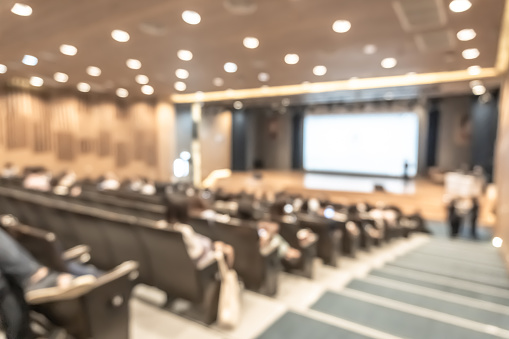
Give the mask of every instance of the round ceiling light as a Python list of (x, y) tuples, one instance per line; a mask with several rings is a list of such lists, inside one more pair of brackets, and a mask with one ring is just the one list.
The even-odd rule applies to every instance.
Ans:
[(3, 64), (0, 64), (0, 74), (3, 74), (7, 72), (7, 66)]
[(30, 16), (32, 13), (32, 8), (28, 5), (19, 3), (15, 3), (11, 9), (11, 12), (14, 14), (21, 16)]
[(175, 82), (174, 86), (175, 90), (180, 91), (180, 92), (185, 91), (187, 87), (185, 83), (180, 81), (176, 81), (178, 82)]
[(32, 76), (29, 81), (32, 86), (36, 87), (40, 87), (44, 84), (44, 80), (41, 78), (36, 76)]
[(243, 41), (244, 46), (249, 49), (254, 49), (258, 47), (259, 45), (259, 41), (257, 38), (253, 37), (245, 37)]
[(128, 90), (124, 88), (118, 88), (116, 91), (116, 95), (121, 98), (126, 98), (129, 94)]
[(469, 0), (454, 0), (450, 2), (449, 6), (450, 10), (457, 13), (464, 12), (471, 8), (472, 4)]
[(345, 20), (338, 20), (333, 23), (333, 30), (338, 33), (344, 33), (348, 32), (351, 28), (351, 24), (349, 21)]
[(144, 85), (148, 84), (149, 80), (149, 79), (146, 75), (138, 74), (140, 75), (136, 75), (135, 80), (138, 84)]
[(478, 75), (480, 74), (482, 69), (481, 68), (480, 66), (476, 65), (474, 66), (469, 66), (467, 70), (470, 75)]
[(214, 86), (219, 87), (223, 86), (224, 84), (224, 80), (222, 78), (218, 77), (217, 77), (213, 79), (213, 82)]
[(89, 74), (91, 76), (97, 77), (101, 75), (102, 72), (100, 68), (93, 66), (89, 66), (86, 71), (88, 75)]
[(139, 60), (135, 59), (128, 59), (126, 62), (127, 67), (131, 69), (137, 70), (141, 68), (141, 62)]
[(228, 62), (224, 64), (224, 70), (228, 73), (234, 73), (238, 70), (238, 66), (234, 63), (232, 62)]
[(60, 52), (65, 55), (72, 56), (76, 55), (78, 50), (77, 49), (75, 46), (66, 44), (62, 44), (60, 47)]
[(243, 103), (240, 101), (236, 101), (233, 103), (233, 107), (237, 110), (241, 110), (243, 107)]
[(317, 76), (322, 76), (326, 74), (327, 72), (327, 68), (325, 66), (321, 65), (317, 66), (316, 65), (313, 69), (313, 74)]
[(397, 64), (397, 60), (394, 58), (386, 58), (382, 60), (381, 65), (384, 68), (389, 69), (394, 68)]
[(187, 79), (189, 76), (189, 72), (187, 70), (183, 69), (177, 69), (175, 73), (176, 77), (180, 79)]
[(111, 33), (112, 38), (118, 42), (126, 42), (130, 40), (130, 35), (126, 31), (120, 30), (116, 29), (118, 30), (113, 30)]
[(300, 58), (299, 57), (297, 54), (287, 54), (284, 59), (285, 63), (290, 64), (288, 65), (293, 65), (298, 63)]
[(87, 83), (81, 82), (77, 84), (77, 89), (81, 92), (89, 92), (91, 88), (91, 86)]
[(476, 37), (476, 33), (474, 29), (463, 29), (457, 33), (457, 38), (461, 41), (469, 41), (475, 38)]
[(38, 61), (38, 60), (35, 56), (29, 55), (24, 55), (23, 60), (22, 58), (22, 63), (29, 66), (33, 66), (37, 65)]
[(146, 95), (150, 95), (154, 93), (154, 88), (152, 86), (148, 85), (143, 85), (141, 88), (141, 92)]
[(69, 78), (67, 74), (60, 72), (56, 72), (53, 77), (55, 81), (59, 82), (60, 83), (65, 83), (67, 82)]
[(473, 87), (472, 90), (473, 94), (478, 96), (482, 95), (486, 93), (486, 89), (484, 85), (480, 84)]
[(193, 25), (199, 24), (201, 21), (201, 17), (197, 12), (189, 10), (187, 10), (182, 13), (182, 19), (187, 23)]
[(264, 72), (262, 72), (258, 74), (258, 80), (261, 82), (265, 82), (269, 81), (270, 77), (268, 73)]
[(184, 61), (188, 61), (192, 60), (193, 56), (192, 52), (188, 50), (179, 50), (177, 53), (177, 55), (179, 59)]
[(476, 59), (480, 54), (479, 50), (476, 48), (471, 48), (463, 51), (462, 54), (463, 58), (469, 60)]
[(372, 44), (367, 44), (369, 45), (365, 45), (363, 49), (364, 54), (371, 55), (376, 53), (377, 52), (377, 48), (376, 45)]

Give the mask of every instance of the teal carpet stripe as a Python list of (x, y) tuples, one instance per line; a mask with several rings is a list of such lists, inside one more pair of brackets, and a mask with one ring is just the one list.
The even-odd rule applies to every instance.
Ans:
[(419, 339), (476, 339), (499, 338), (492, 335), (473, 331), (460, 327), (430, 319), (417, 316), (366, 302), (331, 292), (326, 292), (312, 307), (312, 309), (354, 322), (394, 335), (406, 338)]
[(292, 312), (287, 312), (265, 332), (257, 339), (338, 339), (342, 338), (355, 339), (368, 339), (368, 337), (333, 326)]

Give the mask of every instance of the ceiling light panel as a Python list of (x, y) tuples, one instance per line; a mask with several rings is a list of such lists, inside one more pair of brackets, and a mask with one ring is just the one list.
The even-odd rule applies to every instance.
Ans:
[(201, 21), (201, 17), (197, 12), (189, 10), (187, 10), (182, 13), (182, 18), (184, 21), (185, 22), (192, 25), (196, 25), (200, 23)]
[(178, 58), (181, 60), (185, 61), (189, 61), (193, 59), (193, 54), (191, 51), (187, 50), (179, 50), (177, 53)]
[(65, 55), (72, 56), (76, 55), (78, 50), (77, 49), (75, 46), (67, 44), (62, 44), (60, 47), (60, 52)]
[(126, 31), (120, 30), (116, 29), (118, 30), (113, 30), (111, 33), (112, 38), (118, 42), (126, 42), (130, 40), (130, 35)]
[(30, 16), (32, 13), (32, 8), (28, 5), (20, 3), (15, 3), (11, 9), (11, 12), (14, 14), (21, 16)]

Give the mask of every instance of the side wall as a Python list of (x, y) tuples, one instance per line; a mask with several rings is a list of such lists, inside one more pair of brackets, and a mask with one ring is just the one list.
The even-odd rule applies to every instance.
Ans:
[(166, 160), (174, 158), (174, 125), (175, 115), (173, 105), (162, 102), (157, 103), (139, 102), (127, 103), (123, 101), (89, 95), (83, 96), (72, 94), (47, 95), (24, 90), (7, 90), (0, 93), (0, 158), (4, 161), (10, 161), (20, 167), (42, 165), (55, 172), (71, 168), (80, 176), (98, 176), (107, 171), (113, 171), (123, 178), (135, 175), (142, 175), (156, 179), (168, 179), (170, 168)]

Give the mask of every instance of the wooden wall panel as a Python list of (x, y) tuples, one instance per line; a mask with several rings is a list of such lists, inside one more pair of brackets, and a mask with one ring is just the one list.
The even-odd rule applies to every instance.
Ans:
[[(21, 167), (37, 165), (43, 165), (56, 172), (66, 169), (74, 169), (79, 176), (98, 176), (107, 171), (114, 171), (122, 178), (137, 175), (142, 175), (158, 179), (161, 172), (157, 167), (160, 162), (158, 148), (160, 130), (157, 124), (156, 106), (147, 103), (139, 102), (130, 104), (101, 98), (91, 95), (85, 100), (73, 95), (57, 94), (46, 96), (23, 90), (0, 91), (0, 153), (4, 161), (11, 161)], [(170, 126), (174, 126), (173, 122), (165, 122)], [(172, 149), (167, 144), (164, 149)], [(167, 115), (173, 119), (174, 115)]]

